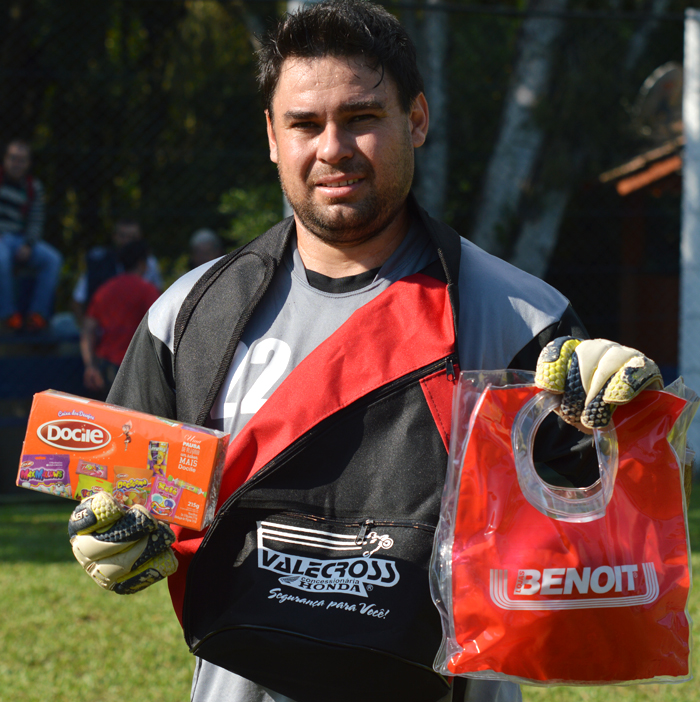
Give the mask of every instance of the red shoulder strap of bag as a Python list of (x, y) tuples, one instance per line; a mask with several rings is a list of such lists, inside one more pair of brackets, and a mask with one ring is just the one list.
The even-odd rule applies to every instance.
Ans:
[[(416, 274), (393, 284), (376, 298), (355, 312), (349, 320), (298, 365), (229, 446), (217, 509), (245, 482), (283, 450), (327, 417), (379, 387), (454, 353), (455, 342), (451, 308), (445, 284), (423, 274)], [(181, 617), (187, 569), (203, 538), (203, 533), (175, 527), (178, 538), (174, 548), (179, 560), (179, 569), (168, 581), (176, 613)], [(424, 380), (422, 385), (426, 399), (447, 447), (453, 383), (443, 370)]]

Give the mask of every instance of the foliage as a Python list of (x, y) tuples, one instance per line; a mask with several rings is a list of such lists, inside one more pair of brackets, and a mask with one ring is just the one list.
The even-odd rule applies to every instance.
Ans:
[[(0, 143), (16, 135), (30, 139), (35, 147), (35, 172), (46, 184), (49, 204), (46, 237), (67, 257), (58, 309), (65, 306), (85, 250), (95, 243), (105, 243), (116, 216), (133, 213), (142, 220), (149, 241), (170, 281), (185, 268), (188, 236), (199, 227), (213, 228), (235, 246), (264, 229), (280, 211), (275, 167), (269, 162), (265, 126), (255, 81), (255, 35), (287, 6), (272, 0), (171, 0), (164, 2), (61, 0), (9, 0), (0, 7), (0, 103), (8, 107), (0, 113)], [(575, 191), (585, 188), (604, 170), (622, 162), (645, 146), (631, 129), (630, 108), (644, 79), (661, 63), (682, 59), (682, 12), (690, 0), (669, 0), (667, 12), (675, 14), (653, 25), (646, 50), (631, 68), (624, 68), (631, 41), (652, 6), (651, 0), (571, 0), (558, 50), (550, 94), (535, 115), (547, 138), (533, 182), (521, 184), (526, 193), (525, 212), (537, 211), (548, 188), (572, 181)], [(449, 164), (445, 220), (467, 237), (479, 202), (483, 175), (498, 134), (524, 15), (534, 0), (500, 0), (496, 4), (460, 0), (449, 5), (448, 106)], [(385, 0), (388, 7), (401, 18), (418, 44), (419, 56), (426, 56), (425, 21), (429, 9)], [(559, 239), (574, 244), (578, 239), (579, 200), (569, 210)], [(524, 212), (517, 212), (503, 225), (502, 237), (510, 238)], [(416, 182), (420, 186), (422, 167), (419, 157)]]
[(35, 147), (35, 173), (47, 186), (49, 208), (46, 237), (67, 255), (66, 271), (77, 272), (80, 253), (93, 244), (107, 241), (112, 223), (122, 214), (139, 216), (155, 253), (162, 256), (166, 267), (185, 249), (190, 233), (203, 225), (221, 230), (228, 221), (218, 210), (221, 195), (233, 187), (251, 187), (274, 182), (276, 175), (267, 158), (264, 121), (255, 83), (251, 37), (246, 21), (252, 13), (275, 13), (275, 4), (258, 3), (253, 11), (228, 2), (177, 0), (170, 2), (138, 2), (118, 0), (97, 3), (75, 0), (55, 3), (44, 0), (12, 0), (0, 9), (0, 102), (13, 107), (0, 115), (0, 142), (18, 136), (30, 139)]
[(222, 214), (230, 216), (230, 223), (224, 235), (234, 246), (238, 247), (248, 242), (271, 227), (282, 218), (282, 195), (279, 186), (269, 185), (251, 189), (233, 188), (222, 195), (219, 210)]

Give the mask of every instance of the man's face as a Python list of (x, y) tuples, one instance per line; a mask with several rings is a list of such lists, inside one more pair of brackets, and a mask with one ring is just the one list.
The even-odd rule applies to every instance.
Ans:
[(394, 81), (366, 66), (362, 59), (323, 57), (314, 59), (290, 58), (284, 62), (272, 104), (273, 118), (268, 114), (268, 133), (271, 160), (277, 164), (281, 183), (299, 223), (312, 234), (335, 246), (347, 246), (367, 241), (381, 232), (391, 223), (404, 206), (413, 178), (414, 148), (423, 144), (427, 130), (427, 105), (422, 94), (409, 114), (402, 111)]
[(141, 237), (141, 233), (140, 226), (134, 222), (129, 224), (117, 224), (114, 229), (113, 234), (113, 240), (114, 244), (117, 248), (121, 248), (127, 244), (140, 239)]
[(29, 149), (25, 146), (13, 143), (8, 145), (3, 162), (4, 172), (9, 179), (17, 181), (22, 179), (28, 173), (31, 163), (31, 155)]

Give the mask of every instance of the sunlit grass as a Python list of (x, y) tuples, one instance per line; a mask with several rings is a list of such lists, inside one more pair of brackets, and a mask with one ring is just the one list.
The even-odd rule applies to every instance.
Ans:
[[(120, 597), (103, 591), (87, 577), (73, 559), (66, 533), (67, 519), (75, 503), (48, 498), (30, 505), (0, 504), (0, 587), (2, 607), (0, 629), (0, 700), (22, 700), (26, 702), (175, 702), (188, 700), (194, 659), (188, 651), (170, 603), (166, 584), (161, 583), (133, 596)], [(522, 688), (525, 702), (600, 702), (619, 699), (631, 702), (700, 702), (700, 684), (694, 681), (682, 684), (587, 687)], [(697, 642), (700, 629), (700, 487), (696, 486), (689, 512), (691, 541), (699, 553), (693, 556), (694, 584), (689, 607)]]
[(161, 583), (135, 596), (117, 596), (104, 591), (87, 578), (72, 556), (66, 533), (67, 519), (75, 503), (49, 501), (30, 505), (0, 505), (0, 591), (2, 595), (2, 619), (0, 625), (0, 699), (33, 702), (124, 702), (171, 702), (188, 699), (194, 660), (188, 651), (170, 603), (166, 584)]

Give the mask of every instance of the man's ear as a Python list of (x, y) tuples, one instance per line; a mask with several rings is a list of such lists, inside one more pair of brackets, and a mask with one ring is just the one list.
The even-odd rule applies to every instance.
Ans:
[(275, 137), (271, 116), (269, 110), (265, 110), (267, 128), (267, 132), (270, 152), (270, 158), (273, 163), (278, 163), (278, 157), (276, 137)]
[(409, 118), (412, 141), (414, 147), (417, 148), (423, 145), (427, 136), (429, 125), (429, 110), (427, 101), (424, 94), (420, 93), (414, 101), (409, 114)]

